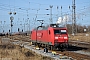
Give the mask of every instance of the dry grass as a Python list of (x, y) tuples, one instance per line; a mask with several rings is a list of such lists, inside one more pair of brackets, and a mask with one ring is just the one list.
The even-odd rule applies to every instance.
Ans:
[(41, 55), (36, 54), (36, 53), (24, 48), (18, 46), (12, 45), (0, 45), (0, 60), (6, 60), (4, 59), (9, 60), (54, 60), (48, 57), (45, 57)]
[[(68, 36), (70, 36), (69, 40), (77, 40), (81, 41), (90, 42), (90, 33), (79, 33), (74, 36), (70, 35)], [(87, 37), (87, 35), (88, 35), (88, 36)]]

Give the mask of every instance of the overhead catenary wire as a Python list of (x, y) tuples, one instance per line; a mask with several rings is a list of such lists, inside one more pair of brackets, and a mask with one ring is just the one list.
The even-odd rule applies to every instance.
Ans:
[[(12, 9), (15, 7), (17, 7), (14, 9), (19, 9), (19, 7), (17, 6), (10, 6)], [(8, 6), (10, 5), (5, 4), (7, 5), (3, 4), (2, 6), (6, 7), (10, 7)], [(27, 9), (23, 7), (22, 7), (20, 8), (24, 8), (25, 11)], [(36, 9), (29, 9), (32, 10), (38, 10)], [(40, 10), (42, 10), (41, 7)], [(78, 11), (80, 11), (79, 9)], [(41, 5), (41, 4), (40, 3), (40, 5)], [(81, 8), (81, 10), (82, 10), (82, 9)], [(83, 10), (84, 10), (84, 9), (83, 8)]]
[[(34, 10), (37, 11), (39, 8), (40, 10), (44, 10), (41, 7), (38, 6), (38, 8), (35, 9), (30, 8), (29, 6), (28, 8), (25, 7), (20, 7), (21, 6), (11, 5), (11, 3), (10, 3), (10, 6), (12, 9), (11, 10), (14, 10), (14, 6), (16, 10), (20, 10), (18, 8), (21, 8), (25, 10), (27, 10), (27, 9), (30, 8), (30, 10)], [(7, 7), (9, 7), (9, 5), (8, 4), (3, 4), (1, 3), (3, 5), (3, 7), (7, 8)], [(35, 2), (30, 2), (30, 1), (27, 1), (27, 3), (30, 3), (29, 5), (32, 3), (35, 4), (36, 4)], [(36, 3), (41, 6), (44, 5), (43, 3)], [(50, 4), (45, 4), (46, 5), (49, 6)], [(53, 5), (55, 7), (59, 5)], [(40, 15), (44, 15), (44, 14), (40, 14)], [(71, 13), (70, 11), (67, 11)], [(22, 12), (22, 14), (25, 14)], [(23, 10), (21, 10), (19, 12)], [(64, 12), (61, 12), (64, 13)], [(60, 6), (59, 6), (60, 7)], [(63, 6), (62, 6), (63, 7)], [(60, 8), (59, 8), (60, 9)], [(7, 9), (6, 10), (7, 10)], [(10, 10), (10, 9), (9, 9)], [(80, 10), (79, 11), (80, 11)], [(25, 13), (26, 13), (26, 12)], [(39, 15), (39, 14), (38, 14)]]

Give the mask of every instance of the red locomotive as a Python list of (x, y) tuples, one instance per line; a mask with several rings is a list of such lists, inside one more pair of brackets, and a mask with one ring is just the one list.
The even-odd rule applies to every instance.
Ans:
[(56, 47), (55, 48), (67, 47), (68, 41), (68, 39), (67, 28), (63, 27), (59, 27), (59, 26), (55, 24), (51, 24), (51, 25), (47, 27), (42, 27), (44, 28), (40, 30), (38, 29), (39, 30), (35, 29), (33, 30), (31, 34), (31, 42), (36, 43), (42, 45), (51, 46), (51, 48), (54, 47), (52, 48)]

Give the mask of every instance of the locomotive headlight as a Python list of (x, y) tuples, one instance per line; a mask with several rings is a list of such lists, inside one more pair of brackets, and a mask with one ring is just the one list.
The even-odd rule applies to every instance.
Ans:
[(67, 39), (67, 37), (64, 37), (64, 39)]
[(58, 37), (55, 37), (55, 39), (58, 39)]

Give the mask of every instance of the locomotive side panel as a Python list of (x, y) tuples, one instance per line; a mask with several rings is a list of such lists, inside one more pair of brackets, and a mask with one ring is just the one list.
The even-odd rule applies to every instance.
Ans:
[(36, 31), (34, 29), (31, 34), (31, 41), (36, 41)]
[(48, 35), (47, 30), (38, 30), (37, 33), (37, 40), (43, 43), (46, 43), (48, 38)]
[(51, 45), (54, 45), (54, 38), (53, 29), (51, 28), (48, 30), (38, 30), (37, 33), (37, 41), (40, 43)]
[(50, 45), (54, 45), (54, 31), (52, 27), (48, 28), (48, 36), (49, 38), (48, 37), (49, 43)]
[(53, 28), (49, 28), (48, 30), (37, 30), (37, 33), (36, 30), (33, 30), (31, 36), (31, 41), (35, 42), (38, 41), (36, 42), (45, 44), (54, 45), (54, 37)]

